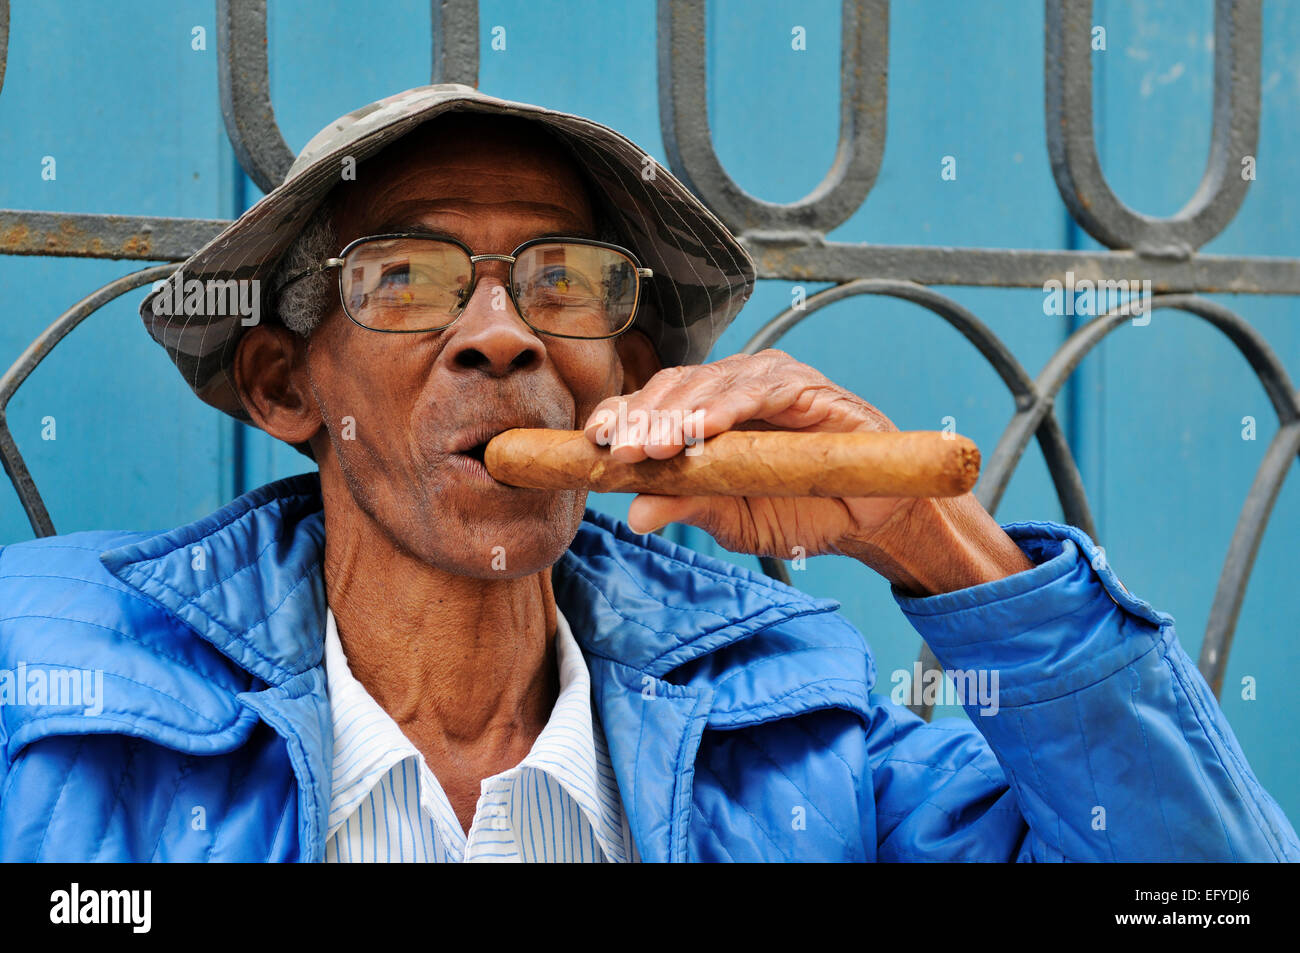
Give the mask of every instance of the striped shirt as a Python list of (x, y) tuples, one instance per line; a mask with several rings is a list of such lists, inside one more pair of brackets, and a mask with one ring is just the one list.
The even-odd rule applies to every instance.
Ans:
[(482, 862), (571, 861), (619, 862), (639, 859), (624, 813), (601, 727), (592, 710), (589, 672), (567, 622), (557, 608), (556, 645), (561, 686), (554, 709), (528, 755), (517, 766), (481, 781), (479, 801), (467, 836), (444, 791), (423, 756), (349, 670), (332, 611), (327, 610), (325, 666), (335, 740), (325, 862)]

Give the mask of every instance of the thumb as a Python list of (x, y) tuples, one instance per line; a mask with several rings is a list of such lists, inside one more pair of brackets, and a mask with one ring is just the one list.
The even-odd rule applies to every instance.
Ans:
[(634, 532), (644, 534), (653, 532), (672, 522), (690, 523), (701, 515), (708, 505), (708, 497), (683, 497), (640, 494), (632, 502), (629, 507), (627, 523)]

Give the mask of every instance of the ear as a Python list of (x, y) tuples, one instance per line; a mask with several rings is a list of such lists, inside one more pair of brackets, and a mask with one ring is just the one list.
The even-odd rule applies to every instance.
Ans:
[(627, 394), (641, 389), (650, 378), (660, 370), (662, 366), (654, 347), (647, 336), (639, 328), (632, 328), (616, 339), (616, 348), (622, 362), (624, 373), (622, 394)]
[(246, 331), (237, 346), (232, 368), (236, 389), (246, 409), (256, 426), (275, 437), (292, 445), (305, 443), (321, 429), (323, 423), (309, 388), (306, 370), (306, 340), (281, 325), (260, 324)]

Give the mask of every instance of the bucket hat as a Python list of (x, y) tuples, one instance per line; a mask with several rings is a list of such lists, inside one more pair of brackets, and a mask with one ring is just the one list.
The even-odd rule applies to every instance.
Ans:
[(226, 294), (204, 294), (201, 288), (257, 280), (263, 316), (271, 278), (279, 261), (339, 180), (342, 163), (350, 157), (356, 163), (385, 149), (418, 126), (448, 112), (460, 110), (520, 117), (542, 123), (570, 153), (593, 186), (593, 200), (620, 232), (623, 242), (653, 273), (645, 288), (651, 307), (642, 308), (633, 324), (649, 336), (663, 366), (700, 363), (752, 293), (755, 276), (754, 263), (733, 234), (671, 173), (623, 135), (592, 120), (534, 105), (500, 99), (463, 84), (439, 84), (414, 88), (367, 105), (331, 122), (304, 147), (281, 183), (183, 263), (170, 278), (156, 284), (141, 304), (140, 314), (150, 335), (162, 346), (199, 398), (242, 421), (251, 421), (237, 395), (230, 369), (238, 342), (250, 316), (230, 307)]

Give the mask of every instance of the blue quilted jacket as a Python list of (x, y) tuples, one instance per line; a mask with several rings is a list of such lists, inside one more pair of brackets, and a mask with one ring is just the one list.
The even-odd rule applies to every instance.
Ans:
[[(1080, 530), (1043, 521), (1006, 526), (1036, 567), (1000, 581), (930, 598), (894, 598), (948, 669), (998, 671), (998, 712), (927, 724), (874, 690), (875, 666), (861, 636), (828, 602), (589, 512), (569, 550), (554, 568), (555, 594), (590, 665), (595, 709), (604, 727), (633, 836), (645, 860), (1280, 860), (1300, 857), (1295, 831), (1252, 773), (1219, 707), (1175, 637), (1171, 618), (1126, 592)], [(322, 860), (333, 743), (322, 657), (326, 605), (321, 566), (324, 536), (318, 477), (308, 474), (261, 487), (198, 522), (161, 534), (86, 532), (9, 545), (0, 554), (0, 860)], [(55, 705), (54, 684), (67, 671), (103, 674), (95, 705)]]

